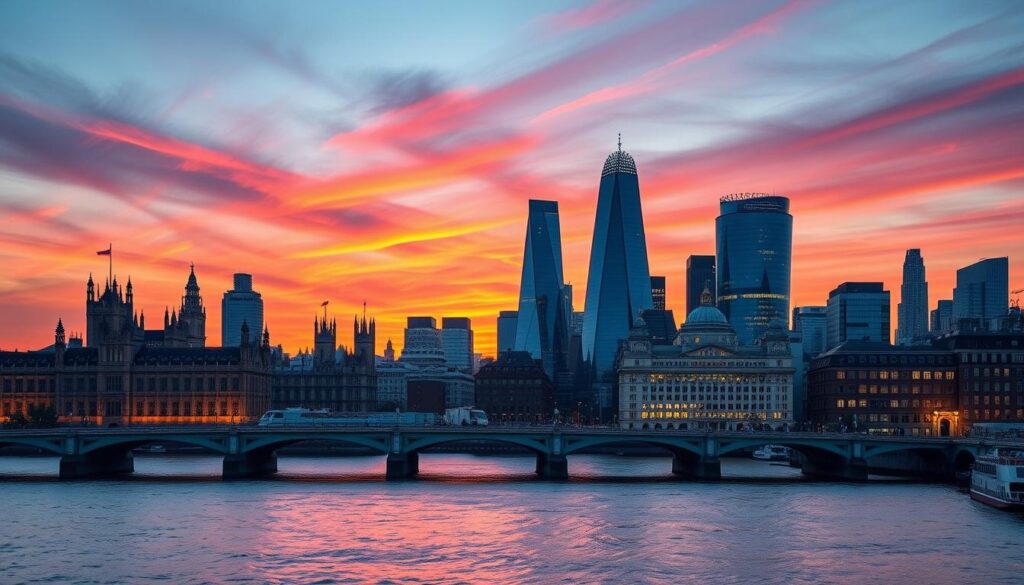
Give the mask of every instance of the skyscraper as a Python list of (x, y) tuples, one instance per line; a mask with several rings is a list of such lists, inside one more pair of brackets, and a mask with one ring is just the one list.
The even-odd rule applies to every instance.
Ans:
[(686, 269), (686, 310), (688, 314), (701, 305), (701, 296), (706, 286), (710, 292), (713, 299), (717, 299), (717, 284), (715, 270), (716, 259), (714, 255), (692, 255), (687, 258)]
[(651, 285), (652, 303), (654, 309), (662, 311), (666, 309), (666, 276), (650, 276)]
[(518, 318), (518, 311), (500, 311), (497, 321), (497, 353), (499, 354), (514, 349), (515, 341), (515, 336)]
[(473, 368), (474, 350), (474, 338), (470, 319), (465, 317), (443, 317), (441, 336), (447, 365), (462, 371), (471, 372)]
[(970, 319), (976, 321), (977, 326), (988, 329), (992, 320), (1004, 317), (1007, 313), (1009, 296), (1008, 257), (1001, 257), (982, 260), (966, 267), (956, 270), (956, 286), (953, 292), (953, 326), (959, 328), (961, 319)]
[(868, 341), (890, 343), (890, 292), (883, 289), (883, 282), (848, 282), (840, 285), (829, 294), (827, 306), (827, 349), (833, 348), (847, 341)]
[(803, 353), (811, 358), (827, 350), (827, 306), (805, 306), (803, 307), (794, 307), (792, 313), (792, 330), (801, 333)]
[[(615, 361), (620, 340), (627, 338), (634, 321), (642, 311), (652, 307), (650, 277), (636, 165), (633, 158), (621, 149), (621, 140), (618, 149), (607, 157), (601, 175), (584, 310), (583, 354), (595, 383), (613, 382)], [(602, 410), (612, 407), (610, 387), (599, 391), (598, 406)]]
[(789, 213), (789, 199), (782, 196), (753, 193), (724, 196), (720, 201), (720, 214), (716, 220), (716, 239), (717, 305), (735, 329), (741, 345), (750, 345), (765, 333), (773, 320), (788, 322), (789, 313), (792, 235), (792, 217)]
[(530, 200), (520, 292), (520, 298), (514, 346), (515, 351), (527, 351), (536, 359), (541, 359), (546, 373), (554, 380), (556, 370), (564, 369), (568, 340), (569, 316), (566, 312), (558, 208), (556, 201)]
[(928, 288), (925, 276), (925, 266), (919, 249), (907, 249), (903, 269), (903, 281), (901, 287), (901, 300), (897, 307), (898, 323), (896, 335), (896, 343), (900, 345), (909, 345), (913, 339), (926, 336), (928, 332)]
[(237, 272), (233, 277), (233, 289), (224, 293), (222, 300), (222, 345), (226, 347), (233, 346), (239, 346), (241, 342), (241, 326), (244, 321), (247, 325), (250, 331), (258, 333), (263, 330), (263, 301), (260, 293), (253, 290), (252, 285), (252, 275)]
[(409, 364), (428, 366), (442, 366), (446, 364), (444, 348), (441, 336), (441, 331), (437, 329), (435, 318), (428, 316), (413, 316), (407, 318), (407, 326), (404, 332), (404, 342), (400, 360)]

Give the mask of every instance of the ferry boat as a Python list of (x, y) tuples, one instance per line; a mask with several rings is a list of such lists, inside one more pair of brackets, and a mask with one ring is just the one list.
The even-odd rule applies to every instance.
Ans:
[(790, 449), (784, 446), (772, 445), (765, 445), (753, 453), (753, 458), (758, 460), (771, 461), (788, 461), (790, 458)]
[(1024, 509), (1024, 451), (1007, 449), (994, 449), (989, 453), (979, 456), (972, 469), (970, 494), (973, 499), (999, 509)]

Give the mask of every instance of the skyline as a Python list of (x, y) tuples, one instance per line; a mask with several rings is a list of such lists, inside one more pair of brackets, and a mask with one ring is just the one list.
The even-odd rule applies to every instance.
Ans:
[[(381, 348), (389, 337), (400, 352), (406, 315), (472, 317), (478, 351), (494, 354), (497, 312), (516, 309), (529, 198), (559, 201), (566, 280), (574, 285), (574, 306), (582, 311), (601, 166), (619, 133), (637, 162), (651, 274), (667, 275), (668, 305), (684, 317), (686, 256), (713, 253), (719, 196), (747, 190), (788, 195), (794, 220), (792, 306), (824, 305), (829, 291), (845, 281), (882, 281), (890, 292), (893, 330), (904, 251), (919, 247), (927, 261), (930, 303), (951, 298), (956, 269), (986, 257), (1010, 256), (1011, 290), (1020, 287), (1022, 239), (1011, 230), (1024, 219), (1024, 66), (1017, 32), (1024, 23), (1024, 8), (1011, 3), (975, 5), (770, 3), (678, 6), (647, 2), (635, 7), (600, 1), (546, 13), (541, 3), (480, 8), (466, 2), (452, 23), (435, 21), (428, 31), (416, 26), (421, 6), (406, 7), (396, 23), (387, 9), (310, 3), (287, 10), (270, 5), (235, 16), (228, 7), (178, 4), (170, 22), (163, 6), (148, 4), (36, 5), (12, 2), (0, 6), (0, 240), (0, 348), (34, 349), (50, 344), (58, 316), (68, 330), (85, 331), (85, 279), (103, 280), (107, 261), (94, 255), (113, 240), (119, 279), (133, 278), (138, 306), (155, 318), (178, 301), (193, 261), (209, 314), (209, 345), (219, 345), (220, 299), (235, 272), (252, 273), (274, 342), (290, 352), (313, 345), (307, 323), (325, 298), (342, 321), (368, 301), (378, 324)], [(355, 34), (362, 48), (344, 35), (386, 24), (389, 35)]]

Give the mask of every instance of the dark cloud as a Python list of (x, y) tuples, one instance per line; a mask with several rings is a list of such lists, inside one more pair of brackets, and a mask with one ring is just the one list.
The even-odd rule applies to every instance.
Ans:
[(449, 89), (451, 83), (446, 77), (435, 71), (420, 68), (403, 70), (394, 70), (374, 73), (370, 75), (370, 88), (368, 98), (371, 102), (370, 110), (376, 113), (404, 107), (422, 101)]

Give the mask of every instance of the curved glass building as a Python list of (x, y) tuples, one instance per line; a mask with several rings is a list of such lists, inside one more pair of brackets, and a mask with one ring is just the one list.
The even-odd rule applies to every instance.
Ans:
[(583, 327), (583, 357), (588, 362), (594, 382), (604, 382), (613, 378), (616, 356), (620, 339), (627, 338), (634, 321), (643, 310), (652, 308), (651, 285), (636, 166), (633, 158), (621, 149), (620, 143), (619, 150), (608, 156), (602, 170), (588, 276)]
[(528, 221), (521, 282), (519, 307), (513, 346), (516, 351), (528, 351), (534, 359), (542, 359), (546, 374), (554, 381), (557, 369), (564, 369), (568, 340), (569, 315), (564, 304), (563, 288), (564, 287), (558, 206), (556, 201), (530, 200)]
[(716, 220), (717, 305), (736, 330), (740, 345), (750, 345), (765, 333), (773, 319), (788, 323), (790, 300), (792, 231), (792, 217), (789, 212), (789, 199), (783, 196), (749, 193), (725, 196), (720, 201), (720, 214)]

